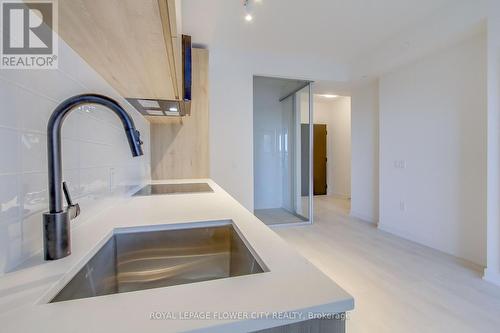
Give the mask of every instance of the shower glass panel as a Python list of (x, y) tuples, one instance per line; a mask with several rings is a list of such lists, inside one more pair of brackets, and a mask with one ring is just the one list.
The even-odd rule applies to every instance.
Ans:
[(312, 222), (311, 178), (311, 141), (310, 124), (312, 117), (310, 105), (310, 84), (306, 81), (259, 77), (254, 77), (254, 197), (255, 215), (265, 223), (270, 225)]
[(295, 127), (297, 132), (296, 135), (296, 151), (300, 153), (296, 160), (296, 175), (297, 179), (295, 180), (296, 186), (296, 213), (312, 221), (310, 215), (312, 204), (311, 188), (312, 180), (312, 157), (310, 153), (312, 145), (312, 140), (311, 125), (312, 119), (310, 95), (310, 85), (304, 88), (295, 94), (295, 114), (299, 117), (296, 121)]

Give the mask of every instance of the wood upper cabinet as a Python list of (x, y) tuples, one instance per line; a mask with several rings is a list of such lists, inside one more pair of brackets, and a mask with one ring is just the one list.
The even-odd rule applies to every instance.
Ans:
[(182, 97), (182, 72), (180, 22), (179, 0), (61, 0), (59, 4), (59, 33), (62, 39), (93, 67), (100, 75), (124, 97), (129, 98), (160, 99), (174, 100)]
[(209, 91), (208, 62), (209, 55), (208, 50), (192, 48), (192, 68), (193, 74), (191, 115), (187, 117), (156, 117), (156, 120), (151, 119), (151, 179), (174, 179), (197, 178), (209, 178), (209, 108), (208, 95)]

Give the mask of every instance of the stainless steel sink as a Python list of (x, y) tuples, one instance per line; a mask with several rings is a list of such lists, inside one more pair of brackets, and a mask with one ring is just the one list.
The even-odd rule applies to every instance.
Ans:
[(191, 224), (189, 228), (146, 231), (137, 231), (131, 228), (118, 231), (111, 237), (72, 279), (50, 302), (55, 302), (149, 289), (259, 273), (264, 272), (264, 267), (246, 244), (240, 233), (230, 221), (221, 221), (212, 226), (202, 226), (198, 223)]
[(207, 192), (213, 192), (213, 189), (206, 183), (181, 183), (177, 184), (154, 184), (148, 185), (144, 187), (134, 194), (133, 196), (148, 196), (153, 195), (176, 194), (198, 193)]

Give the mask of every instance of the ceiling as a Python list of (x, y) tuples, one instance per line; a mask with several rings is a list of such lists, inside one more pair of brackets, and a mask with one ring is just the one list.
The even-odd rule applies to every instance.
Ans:
[(351, 95), (351, 84), (348, 82), (344, 82), (322, 81), (315, 81), (312, 85), (313, 92), (315, 95), (332, 94), (343, 96), (347, 96)]
[(282, 78), (268, 77), (258, 76), (254, 76), (254, 85), (257, 84), (263, 86), (269, 87), (273, 87), (273, 91), (279, 91), (280, 97), (284, 97), (297, 90), (305, 86), (309, 81), (289, 79)]
[(247, 22), (243, 19), (244, 11), (240, 0), (182, 0), (183, 32), (193, 36), (193, 42), (211, 47), (215, 45), (235, 50), (280, 55), (292, 54), (296, 56), (317, 57), (341, 64), (348, 63), (375, 48), (381, 43), (407, 27), (416, 24), (441, 8), (461, 0), (287, 0), (263, 0), (253, 5), (253, 22)]
[(314, 94), (326, 94), (349, 95), (353, 86), (374, 79), (383, 73), (413, 61), (437, 49), (459, 40), (468, 34), (476, 33), (484, 22), (486, 0), (267, 0), (253, 1), (253, 21), (247, 23), (241, 0), (182, 0), (183, 33), (191, 35), (194, 43), (208, 47), (212, 51), (222, 51), (226, 56), (226, 60), (244, 59), (241, 65), (252, 64), (252, 74), (282, 77), (304, 78), (314, 81), (313, 90)]

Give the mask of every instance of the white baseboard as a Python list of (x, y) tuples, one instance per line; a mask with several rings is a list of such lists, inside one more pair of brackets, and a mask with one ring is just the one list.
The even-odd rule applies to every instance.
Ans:
[(500, 286), (500, 273), (492, 271), (491, 269), (485, 268), (483, 276), (483, 279), (488, 282), (489, 282), (498, 286)]
[(379, 222), (372, 217), (358, 212), (356, 212), (351, 210), (350, 215), (351, 216), (358, 219), (362, 220), (365, 222), (373, 224), (377, 224)]
[[(474, 259), (467, 258), (458, 254), (442, 248), (437, 248), (435, 245), (423, 242), (415, 238), (415, 236), (400, 229), (388, 226), (382, 224), (378, 224), (378, 229), (396, 236), (414, 243), (442, 253), (446, 255), (454, 257), (458, 259), (469, 263), (472, 265), (476, 266), (479, 271), (485, 265), (472, 260)], [(486, 277), (487, 274), (486, 269), (482, 278), (492, 283), (500, 285), (500, 284), (494, 282), (495, 279), (499, 279), (488, 275), (488, 280)]]
[[(439, 249), (433, 247), (427, 244), (425, 244), (417, 240), (415, 240), (413, 235), (407, 233), (403, 230), (382, 224), (378, 223), (377, 228), (382, 231), (393, 235), (409, 241), (423, 246), (428, 247), (440, 252), (447, 253)], [(450, 255), (454, 255), (449, 253), (448, 253)]]

